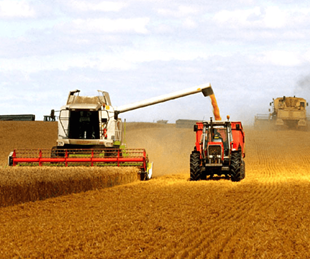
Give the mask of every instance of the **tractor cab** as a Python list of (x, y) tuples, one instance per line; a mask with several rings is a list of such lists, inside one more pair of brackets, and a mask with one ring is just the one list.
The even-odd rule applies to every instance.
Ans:
[(224, 163), (225, 156), (229, 155), (230, 142), (232, 142), (231, 125), (229, 121), (217, 121), (213, 122), (211, 117), (210, 122), (204, 122), (197, 125), (195, 130), (200, 138), (199, 147), (196, 140), (196, 150), (202, 150), (202, 153), (206, 159), (210, 160), (210, 163)]
[(213, 122), (211, 118), (209, 125), (206, 125), (206, 137), (205, 137), (203, 142), (202, 142), (204, 153), (206, 157), (209, 161), (209, 163), (213, 163), (224, 164), (225, 157), (227, 157), (229, 153), (229, 142), (233, 140), (232, 139), (231, 133), (230, 124), (223, 122)]
[(210, 129), (210, 132), (208, 132), (208, 136), (207, 138), (208, 142), (216, 142), (223, 143), (223, 145), (225, 150), (225, 152), (228, 147), (228, 134), (226, 125), (222, 125), (224, 126), (216, 126)]

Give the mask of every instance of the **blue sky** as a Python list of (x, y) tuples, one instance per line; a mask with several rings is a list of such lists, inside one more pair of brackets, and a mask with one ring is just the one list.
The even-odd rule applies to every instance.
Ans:
[[(217, 98), (222, 118), (229, 114), (232, 120), (241, 120), (247, 123), (252, 123), (255, 113), (268, 113), (269, 103), (273, 97), (296, 95), (310, 100), (310, 5), (304, 1), (260, 1), (242, 0), (230, 1), (146, 0), (108, 1), (92, 0), (78, 1), (0, 0), (0, 114), (11, 114), (28, 113), (35, 114), (37, 120), (42, 120), (44, 114), (49, 114), (51, 109), (57, 109), (65, 103), (69, 90), (80, 89), (82, 95), (96, 95), (98, 89), (108, 91), (114, 107), (210, 82)], [(125, 113), (121, 117), (131, 121), (152, 121), (166, 119), (172, 122), (178, 119), (208, 119), (212, 114), (210, 100), (199, 94)]]

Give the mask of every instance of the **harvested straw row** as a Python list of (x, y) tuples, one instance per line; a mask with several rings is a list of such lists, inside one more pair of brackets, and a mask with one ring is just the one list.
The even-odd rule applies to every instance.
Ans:
[(139, 180), (138, 169), (134, 168), (104, 167), (106, 168), (92, 167), (93, 168), (85, 167), (61, 168), (18, 167), (16, 168), (0, 168), (0, 207), (13, 205), (31, 201), (43, 200), (49, 198), (54, 197), (91, 190), (99, 189), (132, 182)]

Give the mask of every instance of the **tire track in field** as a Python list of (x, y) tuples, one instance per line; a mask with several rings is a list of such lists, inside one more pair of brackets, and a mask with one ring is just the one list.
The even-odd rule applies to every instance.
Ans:
[[(254, 214), (271, 206), (281, 194), (279, 187), (279, 183), (275, 179), (277, 167), (273, 162), (268, 161), (270, 154), (263, 152), (257, 152), (259, 164), (263, 164), (265, 168), (260, 172), (260, 176), (264, 183), (259, 183), (258, 188), (248, 196), (248, 199), (237, 202), (239, 204), (238, 213), (232, 216), (230, 215), (231, 211), (223, 214), (219, 217), (209, 221), (208, 224), (203, 224), (199, 232), (189, 231), (185, 232), (181, 237), (179, 241), (181, 243), (191, 243), (192, 240), (196, 240), (192, 245), (186, 248), (185, 251), (172, 251), (168, 257), (176, 253), (176, 257), (182, 257), (197, 258), (206, 256), (205, 250), (216, 251), (214, 255), (215, 257), (219, 257), (223, 251), (233, 257), (234, 251), (233, 247), (237, 245), (241, 238), (238, 239), (250, 230), (240, 227), (237, 223), (232, 229), (230, 224), (240, 220), (247, 222), (250, 218), (243, 216), (250, 213)], [(250, 208), (248, 204), (254, 201), (263, 201), (263, 205), (261, 204), (254, 209)], [(223, 232), (225, 237), (226, 238), (220, 239)], [(215, 228), (210, 228), (209, 225), (215, 225)], [(256, 225), (258, 223), (253, 223), (252, 226)]]
[[(161, 257), (166, 258), (172, 257), (179, 258), (197, 258), (205, 256), (204, 251), (215, 251), (214, 256), (220, 254), (220, 251), (224, 250), (230, 240), (240, 232), (240, 236), (244, 230), (240, 229), (240, 224), (236, 224), (234, 227), (230, 227), (236, 222), (244, 222), (245, 218), (248, 218), (243, 216), (249, 213), (255, 214), (260, 209), (270, 206), (271, 202), (267, 202), (262, 206), (257, 206), (253, 209), (249, 208), (249, 203), (254, 201), (256, 202), (261, 200), (274, 201), (279, 194), (274, 192), (272, 188), (262, 185), (262, 187), (258, 189), (253, 189), (251, 185), (249, 188), (254, 190), (252, 192), (248, 192), (246, 186), (244, 190), (249, 193), (246, 199), (237, 200), (233, 207), (237, 208), (235, 214), (230, 210), (224, 211), (224, 213), (220, 212), (220, 216), (211, 218), (200, 226), (199, 233), (196, 229), (191, 229), (183, 233), (180, 237), (178, 241), (179, 246), (176, 248), (175, 246), (167, 244), (166, 248), (162, 252)], [(178, 247), (183, 246), (181, 245), (191, 244), (184, 249), (180, 250)], [(231, 190), (232, 194), (236, 190)], [(149, 257), (153, 257), (151, 253)], [(224, 237), (224, 242), (222, 241)]]
[[(219, 213), (218, 217), (207, 215), (211, 218), (207, 222), (200, 225), (199, 232), (195, 229), (191, 229), (183, 233), (178, 240), (178, 244), (192, 244), (181, 251), (175, 249), (172, 245), (168, 244), (161, 256), (165, 258), (174, 257), (174, 256), (179, 257), (188, 257), (192, 254), (192, 251), (206, 240), (217, 238), (220, 233), (228, 227), (219, 224), (222, 222), (226, 222), (232, 220), (236, 220), (240, 218), (242, 214), (236, 214), (232, 215), (226, 212), (224, 213)], [(247, 200), (243, 200), (239, 206), (246, 207)], [(214, 228), (210, 228), (213, 224)], [(197, 184), (201, 184), (198, 181)], [(195, 243), (192, 241), (195, 240)]]
[[(260, 222), (256, 221), (253, 221), (252, 215), (258, 214), (261, 210), (263, 211), (267, 209), (275, 203), (281, 195), (282, 195), (283, 191), (279, 189), (279, 185), (274, 185), (273, 182), (269, 188), (266, 184), (263, 184), (261, 193), (262, 195), (256, 199), (258, 205), (255, 209), (249, 209), (242, 212), (246, 216), (240, 220), (243, 221), (236, 226), (232, 234), (227, 238), (222, 243), (218, 251), (215, 255), (215, 257), (222, 258), (245, 258), (245, 253), (239, 253), (243, 250), (238, 250), (237, 254), (234, 248), (238, 247), (238, 243), (242, 242), (243, 244), (244, 240), (243, 240), (250, 232), (252, 233), (256, 226)], [(251, 225), (251, 229), (247, 228)], [(259, 202), (261, 198), (262, 202)]]
[[(263, 188), (258, 196), (252, 194), (248, 199), (241, 202), (241, 206), (235, 211), (238, 212), (231, 215), (232, 211), (227, 211), (225, 217), (222, 219), (220, 218), (213, 223), (217, 226), (219, 225), (222, 227), (214, 228), (210, 229), (209, 231), (205, 231), (205, 235), (201, 236), (198, 242), (200, 245), (196, 247), (189, 248), (190, 252), (189, 258), (196, 258), (205, 257), (204, 250), (212, 251), (208, 254), (211, 258), (218, 257), (222, 254), (224, 250), (232, 251), (232, 245), (236, 243), (237, 239), (235, 237), (249, 231), (250, 230), (241, 226), (248, 226), (249, 218), (248, 214), (254, 214), (261, 210), (265, 209), (271, 205), (279, 194), (274, 192), (274, 188)], [(255, 208), (250, 208), (249, 203), (255, 199), (256, 197), (256, 201), (263, 200), (263, 203), (260, 203), (260, 206), (256, 206)], [(206, 224), (204, 231), (209, 227)], [(232, 252), (228, 252), (229, 255)], [(211, 235), (208, 234), (211, 232)]]
[[(259, 152), (257, 145), (255, 149), (256, 159), (256, 165), (266, 165), (264, 169), (260, 171), (260, 176), (263, 183), (259, 183), (261, 191), (261, 195), (257, 201), (261, 199), (264, 205), (260, 204), (260, 206), (253, 210), (248, 211), (249, 213), (245, 215), (252, 214), (258, 213), (260, 210), (264, 210), (273, 205), (281, 195), (281, 189), (279, 189), (280, 186), (278, 181), (275, 181), (274, 174), (277, 168), (274, 163), (268, 161), (269, 154), (265, 152)], [(249, 233), (249, 229), (241, 226), (237, 228), (229, 238), (225, 238), (225, 241), (221, 244), (220, 248), (215, 256), (219, 258), (245, 258), (246, 256), (245, 252), (241, 249), (235, 249), (245, 236)], [(247, 216), (244, 225), (250, 226), (253, 230), (259, 222), (250, 222), (251, 217)], [(256, 195), (253, 196), (256, 197)]]
[[(260, 207), (261, 211), (269, 208), (268, 207), (273, 205), (279, 198), (281, 195), (285, 194), (283, 188), (281, 188), (282, 184), (288, 177), (290, 173), (285, 166), (277, 162), (281, 160), (281, 152), (277, 149), (275, 153), (274, 150), (267, 152), (261, 151), (256, 145), (256, 153), (258, 157), (257, 161), (261, 164), (266, 165), (262, 172), (261, 176), (264, 183), (265, 191), (269, 193), (268, 195), (264, 195), (260, 198), (272, 202), (266, 202), (265, 205)], [(236, 250), (234, 249), (242, 239), (242, 236), (246, 234), (248, 230), (244, 228), (240, 231), (235, 231), (230, 238), (226, 238), (226, 242), (224, 242), (218, 252), (215, 256), (217, 258), (245, 258), (246, 256), (245, 252), (240, 249), (236, 254)], [(280, 182), (277, 178), (278, 174), (279, 175), (278, 171), (282, 171), (282, 178)], [(259, 222), (256, 222), (251, 226), (254, 227)], [(272, 155), (274, 155), (273, 159), (269, 159)], [(304, 252), (306, 252), (305, 247), (303, 247)]]
[[(258, 179), (249, 188), (246, 199), (241, 198), (234, 201), (236, 203), (231, 211), (218, 211), (218, 216), (211, 218), (205, 223), (200, 224), (200, 229), (189, 229), (182, 234), (178, 240), (178, 245), (172, 244), (168, 244), (161, 252), (159, 257), (168, 258), (203, 258), (207, 257), (214, 258), (214, 257), (243, 258), (247, 257), (246, 251), (233, 249), (244, 242), (244, 236), (248, 237), (254, 234), (255, 229), (260, 223), (255, 216), (259, 214), (260, 210), (266, 210), (276, 202), (283, 192), (281, 185), (288, 177), (285, 160), (292, 157), (283, 152), (286, 147), (282, 144), (275, 143), (276, 135), (269, 134), (267, 138), (264, 134), (253, 139), (250, 147), (247, 151), (249, 155), (246, 160), (247, 166), (254, 175), (248, 175), (245, 181), (249, 180)], [(266, 143), (271, 143), (271, 147), (266, 149)], [(282, 138), (286, 137), (285, 133)], [(213, 216), (209, 214), (207, 216)]]

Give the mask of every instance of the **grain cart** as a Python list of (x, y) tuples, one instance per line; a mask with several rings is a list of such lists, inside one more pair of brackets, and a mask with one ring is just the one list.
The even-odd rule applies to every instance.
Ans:
[(151, 178), (152, 172), (152, 163), (150, 163), (144, 149), (125, 149), (123, 145), (123, 127), (119, 114), (136, 109), (201, 92), (206, 96), (213, 94), (212, 86), (209, 84), (199, 86), (134, 103), (117, 107), (113, 107), (110, 99), (109, 93), (104, 91), (98, 91), (98, 96), (79, 96), (80, 90), (70, 91), (65, 105), (60, 108), (58, 119), (58, 138), (54, 147), (50, 150), (14, 150), (9, 156), (9, 165), (15, 166), (29, 163), (36, 165), (62, 165), (66, 166), (70, 165), (83, 164), (101, 166), (111, 165), (114, 166), (139, 166), (141, 169), (141, 174), (142, 178)]
[(210, 121), (198, 122), (194, 126), (194, 130), (196, 133), (196, 141), (194, 149), (190, 156), (190, 179), (195, 180), (211, 178), (215, 175), (219, 176), (224, 175), (231, 178), (232, 181), (241, 181), (245, 176), (245, 164), (244, 160), (245, 154), (245, 136), (241, 122), (233, 122), (229, 121), (229, 115), (226, 121), (213, 121), (211, 117)]
[(269, 105), (273, 107), (269, 114), (265, 115), (256, 115), (255, 118), (254, 126), (257, 130), (265, 127), (274, 128), (287, 128), (306, 129), (307, 124), (306, 121), (306, 107), (308, 104), (304, 98), (295, 97), (288, 97), (285, 96), (274, 99)]

